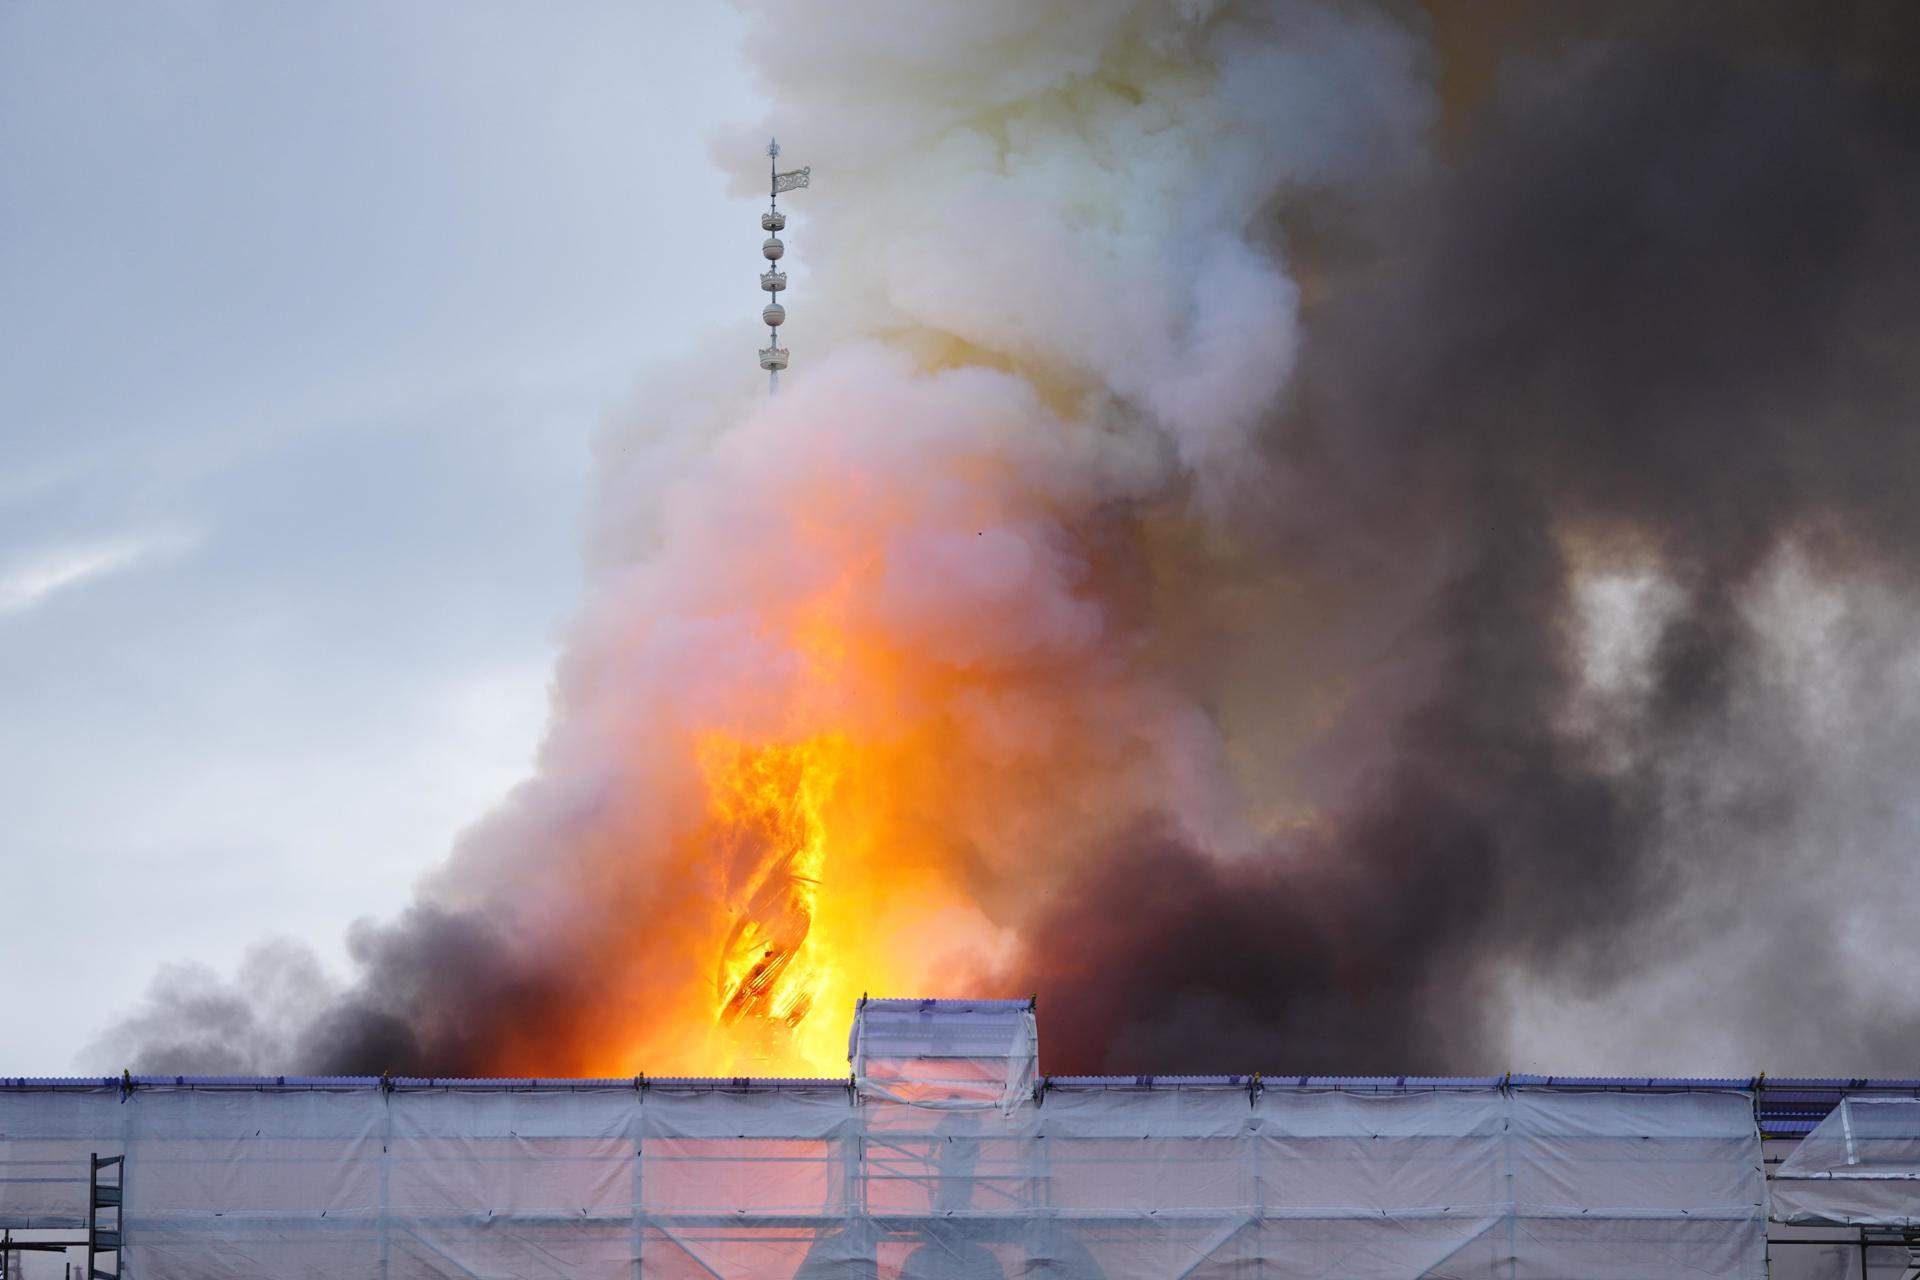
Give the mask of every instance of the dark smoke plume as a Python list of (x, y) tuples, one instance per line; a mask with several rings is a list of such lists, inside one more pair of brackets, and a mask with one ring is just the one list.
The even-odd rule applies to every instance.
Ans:
[[(1821, 848), (1781, 847), (1783, 831), (1830, 841), (1875, 822), (1869, 813), (1819, 814), (1848, 788), (1823, 756), (1864, 724), (1794, 718), (1746, 608), (1789, 552), (1814, 581), (1873, 583), (1879, 614), (1841, 616), (1826, 636), (1875, 714), (1910, 708), (1911, 650), (1865, 634), (1920, 605), (1920, 95), (1897, 57), (1915, 48), (1916, 11), (1889, 7), (1813, 22), (1826, 40), (1781, 48), (1782, 14), (1753, 11), (1759, 33), (1641, 29), (1590, 40), (1564, 30), (1560, 54), (1505, 68), (1432, 183), (1339, 264), (1307, 322), (1297, 406), (1268, 436), (1290, 482), (1270, 554), (1338, 587), (1317, 599), (1371, 643), (1323, 674), (1352, 686), (1340, 726), (1305, 755), (1331, 819), (1321, 833), (1255, 859), (1222, 863), (1153, 828), (1135, 832), (1117, 859), (1096, 861), (1028, 926), (1015, 980), (1042, 991), (1048, 1066), (1055, 1071), (1497, 1072), (1515, 1042), (1568, 1071), (1583, 1062), (1502, 1023), (1500, 983), (1511, 975), (1602, 1003), (1610, 987), (1688, 964), (1717, 933), (1750, 933), (1736, 973), (1702, 961), (1686, 1011), (1722, 1022), (1745, 1063), (1911, 1073), (1920, 1000), (1870, 1007), (1824, 883), (1838, 870), (1864, 898), (1892, 892), (1883, 855), (1837, 869)], [(1574, 727), (1584, 688), (1575, 577), (1619, 563), (1658, 563), (1670, 595), (1658, 618), (1634, 618), (1647, 659), (1632, 688), (1609, 695), (1606, 724)], [(1654, 1010), (1615, 1009), (1617, 1041), (1673, 1068)], [(1911, 858), (1911, 808), (1892, 828), (1894, 868)], [(1892, 747), (1916, 745), (1910, 718)], [(1905, 796), (1854, 795), (1862, 808)]]

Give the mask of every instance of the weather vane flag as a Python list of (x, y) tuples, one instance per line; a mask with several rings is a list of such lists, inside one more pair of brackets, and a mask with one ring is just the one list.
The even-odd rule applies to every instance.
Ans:
[(770, 163), (770, 207), (761, 217), (761, 228), (770, 234), (763, 244), (763, 254), (769, 265), (761, 276), (761, 286), (770, 296), (761, 316), (769, 328), (769, 346), (758, 351), (760, 367), (769, 372), (769, 395), (777, 392), (779, 373), (788, 365), (789, 351), (778, 344), (778, 328), (784, 321), (786, 312), (778, 297), (787, 284), (787, 275), (777, 267), (786, 247), (777, 234), (786, 226), (786, 216), (777, 206), (778, 194), (808, 187), (810, 182), (810, 166), (783, 173), (776, 168), (780, 149), (776, 139), (770, 141), (767, 151)]

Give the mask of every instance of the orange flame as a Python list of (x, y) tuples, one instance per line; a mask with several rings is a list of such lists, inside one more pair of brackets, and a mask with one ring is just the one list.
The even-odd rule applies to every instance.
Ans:
[[(663, 698), (666, 715), (639, 733), (634, 809), (618, 812), (618, 835), (596, 848), (595, 913), (608, 930), (579, 944), (633, 993), (609, 1020), (591, 1023), (608, 1004), (558, 1012), (541, 1030), (540, 1056), (509, 1059), (552, 1063), (556, 1033), (579, 1038), (582, 1074), (845, 1075), (847, 1015), (862, 994), (933, 994), (971, 989), (1011, 953), (1017, 911), (1004, 887), (1029, 864), (1008, 852), (1046, 845), (1060, 796), (1056, 780), (1089, 771), (1083, 748), (1110, 759), (1102, 733), (1056, 734), (1055, 680), (1034, 681), (1028, 648), (997, 649), (993, 638), (1017, 624), (1038, 569), (990, 475), (995, 460), (962, 452), (940, 467), (937, 502), (915, 489), (919, 476), (825, 464), (801, 477), (783, 476), (755, 509), (769, 553), (731, 558), (721, 603), (740, 606), (774, 657), (741, 682), (685, 702)], [(980, 556), (989, 582), (956, 593), (986, 596), (982, 606), (956, 614), (939, 576)], [(826, 422), (814, 442), (854, 448)], [(1071, 664), (1068, 681), (1105, 678)]]
[(810, 1014), (827, 975), (826, 960), (812, 936), (820, 887), (829, 852), (824, 807), (839, 778), (846, 744), (839, 737), (817, 737), (795, 743), (753, 747), (714, 736), (703, 741), (700, 750), (714, 809), (714, 851), (724, 868), (726, 900), (733, 919), (718, 958), (715, 981), (716, 1015), (722, 1024), (751, 1023), (795, 1028)]

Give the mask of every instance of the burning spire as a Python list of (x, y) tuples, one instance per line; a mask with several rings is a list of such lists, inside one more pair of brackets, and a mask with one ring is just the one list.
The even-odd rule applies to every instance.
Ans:
[(825, 975), (825, 962), (811, 938), (827, 856), (825, 806), (838, 779), (843, 744), (830, 738), (757, 747), (713, 738), (702, 748), (716, 818), (710, 835), (716, 856), (726, 869), (726, 893), (734, 915), (716, 969), (716, 1019), (723, 1025), (743, 1024), (765, 1036), (798, 1026), (812, 1008)]
[(777, 392), (779, 371), (787, 367), (789, 350), (778, 345), (778, 328), (785, 320), (785, 311), (778, 296), (786, 286), (787, 277), (776, 265), (784, 253), (784, 244), (777, 233), (785, 227), (786, 217), (776, 206), (779, 193), (805, 188), (810, 184), (810, 166), (781, 174), (776, 167), (780, 150), (776, 139), (771, 139), (767, 152), (770, 163), (770, 206), (761, 218), (762, 229), (769, 233), (763, 244), (763, 255), (770, 265), (761, 275), (761, 288), (771, 296), (762, 313), (763, 320), (769, 327), (769, 346), (758, 351), (760, 367), (769, 372), (769, 395)]

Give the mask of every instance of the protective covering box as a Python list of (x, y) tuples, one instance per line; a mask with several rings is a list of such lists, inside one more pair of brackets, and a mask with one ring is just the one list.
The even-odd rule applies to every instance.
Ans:
[(849, 1059), (860, 1090), (870, 1096), (938, 1108), (959, 1109), (991, 1105), (1006, 1110), (1029, 1098), (1038, 1080), (1036, 1023), (1032, 1001), (864, 999), (857, 1005), (849, 1042)]
[(1802, 1225), (1920, 1227), (1920, 1097), (1854, 1095), (1844, 1097), (1776, 1169), (1772, 1189), (1773, 1216), (1780, 1221)]

